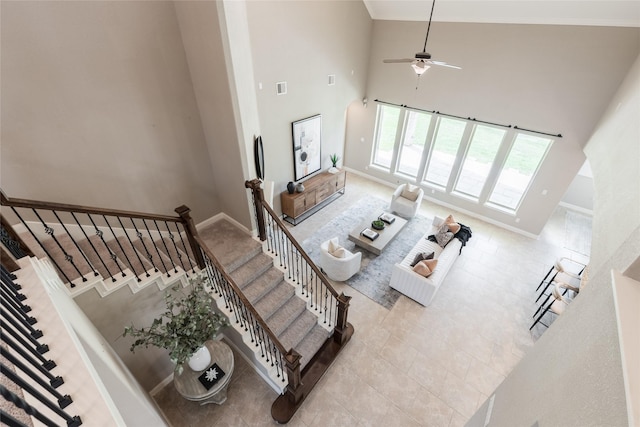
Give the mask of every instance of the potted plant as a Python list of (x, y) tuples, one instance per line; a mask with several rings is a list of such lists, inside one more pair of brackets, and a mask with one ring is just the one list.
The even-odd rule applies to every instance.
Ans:
[(333, 173), (337, 173), (338, 171), (337, 167), (337, 163), (340, 159), (340, 157), (336, 154), (335, 153), (330, 155), (330, 159), (332, 163), (332, 167), (328, 170), (328, 172)]
[(206, 360), (208, 352), (204, 346), (205, 342), (215, 338), (221, 328), (229, 325), (227, 318), (213, 310), (213, 298), (205, 287), (206, 279), (201, 275), (190, 280), (193, 289), (186, 296), (179, 283), (164, 295), (166, 310), (160, 317), (154, 319), (151, 325), (147, 328), (137, 328), (132, 325), (125, 328), (123, 336), (131, 335), (135, 340), (129, 349), (134, 352), (137, 347), (142, 346), (146, 348), (150, 345), (169, 350), (169, 356), (180, 372), (184, 363), (188, 361), (195, 353), (204, 356), (207, 366), (210, 361), (210, 357)]

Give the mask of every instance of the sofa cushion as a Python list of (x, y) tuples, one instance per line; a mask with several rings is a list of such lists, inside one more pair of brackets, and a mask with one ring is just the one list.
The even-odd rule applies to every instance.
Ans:
[(433, 251), (428, 253), (426, 252), (421, 252), (417, 253), (413, 261), (410, 265), (413, 267), (421, 261), (431, 259), (435, 258), (434, 257), (434, 253)]
[(401, 196), (411, 201), (415, 201), (418, 197), (419, 193), (419, 187), (406, 183), (402, 191)]

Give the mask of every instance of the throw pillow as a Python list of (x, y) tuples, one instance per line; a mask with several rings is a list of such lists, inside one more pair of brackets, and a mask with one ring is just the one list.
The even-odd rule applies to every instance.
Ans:
[(333, 256), (337, 258), (345, 258), (346, 252), (345, 248), (341, 247), (339, 247), (334, 251), (330, 253)]
[(450, 231), (454, 234), (455, 234), (459, 231), (461, 227), (460, 224), (455, 221), (452, 215), (450, 215), (445, 218), (444, 223), (448, 225), (449, 231)]
[(419, 262), (413, 269), (413, 271), (425, 277), (429, 277), (434, 271), (437, 264), (437, 259), (433, 259), (429, 260), (424, 260)]
[(329, 241), (328, 247), (327, 249), (328, 253), (337, 258), (344, 258), (345, 256), (345, 249), (341, 246), (340, 246), (338, 242), (338, 238), (334, 238)]
[(417, 198), (419, 193), (419, 187), (406, 183), (402, 191), (401, 196), (411, 201), (416, 201)]
[(416, 254), (416, 255), (413, 262), (412, 262), (410, 266), (413, 267), (421, 261), (431, 259), (433, 259), (434, 255), (434, 252), (429, 253), (423, 252)]
[(443, 224), (435, 235), (436, 241), (440, 247), (444, 248), (453, 238), (455, 234), (450, 231), (449, 232), (449, 227), (446, 223), (444, 224)]

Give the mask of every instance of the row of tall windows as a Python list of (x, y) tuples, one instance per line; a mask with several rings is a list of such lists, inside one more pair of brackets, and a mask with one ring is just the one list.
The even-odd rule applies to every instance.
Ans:
[(391, 173), (413, 179), (418, 183), (435, 187), (441, 190), (512, 212), (517, 210), (554, 139), (515, 129), (497, 126), (415, 110), (406, 107), (378, 104), (374, 148), (372, 156), (372, 164)]

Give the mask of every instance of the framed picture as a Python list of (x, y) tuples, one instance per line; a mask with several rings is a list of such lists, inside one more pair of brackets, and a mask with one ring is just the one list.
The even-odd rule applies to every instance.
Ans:
[(305, 177), (314, 173), (321, 169), (321, 115), (319, 114), (292, 123), (293, 145), (294, 167), (294, 180), (298, 181)]

